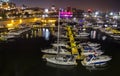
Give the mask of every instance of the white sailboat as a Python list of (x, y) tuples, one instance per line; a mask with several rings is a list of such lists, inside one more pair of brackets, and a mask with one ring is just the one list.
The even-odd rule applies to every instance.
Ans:
[(65, 55), (71, 55), (71, 51), (70, 53), (67, 49), (65, 49), (60, 46), (58, 46), (59, 48), (61, 49), (57, 50), (57, 46), (55, 46), (55, 47), (48, 49), (41, 50), (41, 52), (51, 54), (59, 54), (57, 53)]
[(64, 43), (58, 43), (60, 44), (55, 43), (51, 44), (55, 47), (59, 47), (59, 46), (63, 47), (67, 47), (66, 48), (70, 46)]
[(71, 54), (68, 58), (67, 55), (64, 57), (62, 56), (61, 58), (59, 55), (54, 57), (48, 58), (46, 58), (46, 61), (54, 64), (63, 65), (77, 65), (76, 60), (74, 59), (74, 55), (72, 58)]
[[(77, 65), (75, 58), (75, 57), (70, 55), (60, 56), (59, 50), (60, 50), (59, 46), (58, 46), (57, 47), (57, 55), (53, 56), (49, 56), (49, 55), (45, 57), (46, 61), (54, 64), (63, 65), (67, 65), (65, 66), (70, 65)], [(58, 31), (57, 40), (57, 44), (59, 45), (59, 25), (60, 19), (60, 15), (59, 13), (58, 26)]]

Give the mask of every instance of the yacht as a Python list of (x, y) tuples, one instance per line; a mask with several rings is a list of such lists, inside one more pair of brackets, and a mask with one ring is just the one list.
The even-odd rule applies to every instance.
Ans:
[(23, 33), (31, 29), (32, 28), (25, 27), (27, 28), (23, 28), (15, 30), (10, 30), (8, 33), (8, 35), (11, 35), (18, 36)]
[(8, 33), (8, 35), (12, 35), (16, 36), (21, 35), (19, 34), (21, 33), (16, 30), (10, 30)]
[(91, 47), (86, 45), (86, 47), (84, 44), (83, 49), (81, 53), (81, 55), (87, 56), (90, 55), (94, 55), (98, 56), (99, 55), (103, 55), (101, 54), (105, 53), (100, 50), (94, 49)]
[(60, 44), (55, 43), (51, 44), (55, 47), (61, 46), (62, 47), (66, 47), (66, 48), (70, 46), (64, 43), (58, 43)]
[(96, 47), (101, 45), (97, 43), (93, 43), (89, 42), (88, 43), (87, 42), (88, 46), (92, 47)]
[(90, 55), (94, 55), (98, 56), (103, 54), (105, 52), (100, 51), (102, 50), (97, 51), (91, 50), (89, 51), (85, 51), (81, 52), (81, 55), (87, 56)]
[(61, 54), (66, 55), (71, 55), (71, 51), (70, 53), (67, 49), (63, 49), (60, 45), (59, 48), (61, 49), (57, 50), (57, 47), (55, 47), (48, 49), (41, 50), (41, 52), (51, 54), (59, 54), (57, 53)]
[(92, 48), (91, 49), (97, 50), (101, 48), (100, 44), (96, 43), (92, 43), (88, 42), (89, 43), (80, 43), (79, 45), (83, 46), (84, 47), (85, 46), (90, 48), (88, 49)]
[(90, 47), (94, 50), (98, 50), (102, 47), (100, 46), (92, 46)]
[(120, 38), (120, 35), (110, 35), (111, 37), (116, 38)]
[(89, 35), (89, 33), (83, 32), (82, 32), (77, 35), (74, 36), (78, 37), (88, 37)]
[(74, 56), (69, 55), (71, 56), (67, 55), (65, 56), (59, 56), (47, 58), (46, 59), (47, 62), (60, 65), (77, 65), (77, 63), (74, 57)]
[(99, 65), (97, 66), (101, 65), (104, 65), (113, 58), (110, 57), (105, 55), (98, 56), (92, 55), (90, 55), (87, 57), (82, 61), (81, 62), (83, 66), (92, 66)]
[(3, 36), (2, 34), (0, 38), (3, 40), (6, 40), (15, 39), (15, 36), (14, 35), (4, 34)]

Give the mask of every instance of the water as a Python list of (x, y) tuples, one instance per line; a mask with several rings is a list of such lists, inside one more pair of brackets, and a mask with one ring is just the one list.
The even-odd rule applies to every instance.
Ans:
[[(120, 69), (119, 71), (120, 65), (120, 44), (119, 44), (112, 42), (99, 42), (102, 44), (102, 48), (104, 51), (106, 55), (112, 56), (112, 59), (108, 65), (108, 66), (102, 68), (86, 67), (82, 66), (79, 61), (79, 63), (78, 66), (74, 67), (70, 67), (62, 66), (62, 67), (57, 65), (53, 65), (49, 63), (46, 63), (42, 58), (43, 53), (40, 52), (41, 48), (45, 48), (49, 47), (52, 40), (51, 36), (50, 39), (51, 40), (45, 40), (45, 38), (39, 33), (38, 35), (38, 31), (35, 30), (32, 32), (29, 32), (26, 37), (26, 35), (14, 41), (3, 43), (0, 44), (0, 76), (114, 76), (119, 76), (120, 74), (119, 75)], [(35, 32), (37, 34), (34, 34)], [(34, 33), (32, 34), (30, 33)]]

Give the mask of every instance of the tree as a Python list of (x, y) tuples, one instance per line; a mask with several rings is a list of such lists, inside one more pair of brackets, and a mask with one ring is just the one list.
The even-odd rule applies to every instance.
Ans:
[(24, 15), (27, 17), (29, 17), (31, 15), (27, 12), (26, 11)]
[(6, 11), (4, 10), (3, 9), (0, 15), (2, 18), (2, 19), (6, 19), (7, 15), (6, 17)]

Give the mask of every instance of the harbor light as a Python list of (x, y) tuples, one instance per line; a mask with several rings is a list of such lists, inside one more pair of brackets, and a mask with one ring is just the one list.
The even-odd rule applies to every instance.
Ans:
[(78, 20), (74, 17), (73, 20), (74, 21)]
[(22, 23), (22, 19), (20, 19), (19, 22)]
[(96, 10), (95, 15), (99, 15), (99, 12), (97, 11)]
[(50, 10), (46, 9), (44, 11), (45, 13), (49, 13), (47, 12)]
[(110, 12), (109, 16), (110, 14), (111, 16), (115, 13), (111, 12)]
[(37, 18), (34, 18), (34, 21), (37, 21)]
[(14, 22), (14, 20), (11, 20), (12, 25)]
[(8, 31), (10, 29), (14, 29), (14, 28), (13, 24), (7, 24)]

